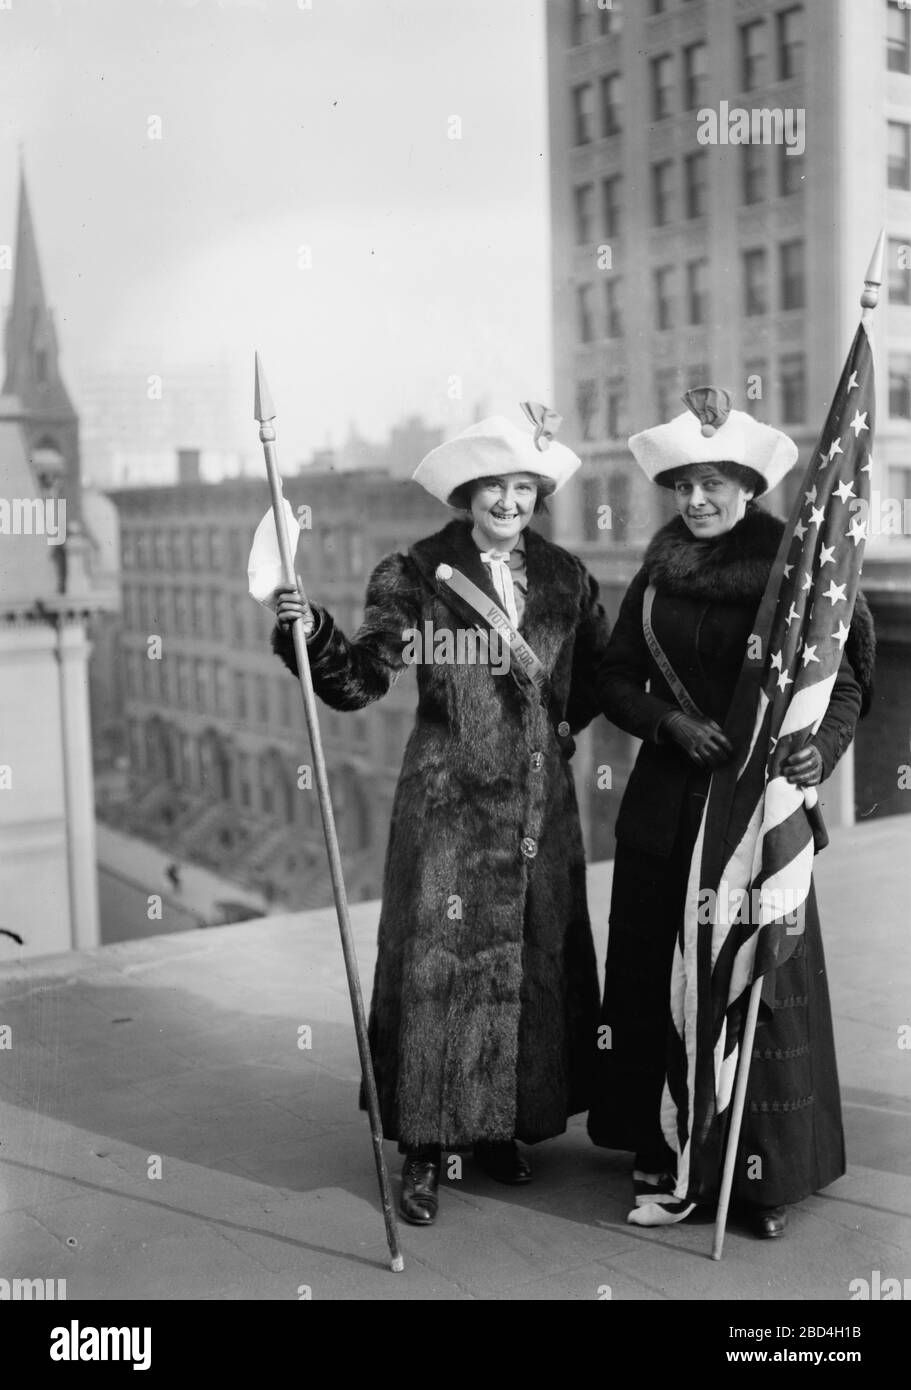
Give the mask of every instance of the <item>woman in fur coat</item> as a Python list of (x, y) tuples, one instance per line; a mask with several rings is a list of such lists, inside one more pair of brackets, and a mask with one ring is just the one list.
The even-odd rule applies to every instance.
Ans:
[[(400, 1210), (409, 1223), (427, 1225), (435, 1219), (441, 1151), (474, 1147), (475, 1157), (492, 1176), (506, 1182), (527, 1182), (530, 1168), (514, 1140), (533, 1143), (564, 1132), (568, 1116), (587, 1108), (598, 1011), (597, 975), (586, 900), (583, 849), (571, 768), (572, 736), (599, 712), (592, 679), (610, 635), (596, 586), (580, 561), (527, 526), (533, 515), (580, 464), (574, 453), (550, 439), (539, 419), (535, 436), (501, 416), (480, 422), (427, 456), (414, 475), (417, 482), (462, 514), (441, 531), (380, 562), (369, 580), (363, 624), (350, 639), (324, 609), (313, 607), (308, 649), (316, 694), (334, 710), (356, 710), (383, 696), (408, 661), (417, 664), (418, 706), (392, 810), (369, 1031), (385, 1133), (405, 1154)], [(272, 646), (288, 667), (297, 671), (288, 624), (305, 611), (296, 590), (280, 589)], [(490, 643), (487, 660), (469, 654), (480, 629)]]
[[(627, 592), (611, 640), (604, 668), (605, 712), (618, 726), (643, 740), (618, 816), (602, 1025), (610, 1026), (611, 1048), (600, 1055), (601, 1074), (589, 1120), (589, 1133), (597, 1145), (634, 1151), (635, 1203), (652, 1211), (673, 1191), (676, 1155), (665, 1140), (659, 1117), (665, 1070), (672, 956), (683, 910), (690, 863), (713, 768), (727, 761), (733, 752), (722, 730), (784, 525), (752, 500), (775, 485), (796, 459), (798, 449), (785, 435), (730, 409), (728, 393), (702, 387), (684, 397), (692, 413), (630, 440), (630, 447), (652, 481), (673, 490), (679, 515), (655, 535)], [(844, 1145), (829, 999), (817, 907), (811, 886), (802, 941), (774, 977), (775, 1003), (759, 1015), (739, 1154), (760, 1156), (762, 1169), (738, 1159), (734, 1195), (756, 1235), (772, 1238), (784, 1232), (788, 1207), (844, 1173)], [(873, 661), (872, 619), (859, 594), (850, 636), (823, 722), (808, 746), (783, 764), (787, 780), (803, 788), (830, 776), (869, 701)], [(644, 630), (643, 602), (652, 585), (650, 620), (652, 643)], [(699, 712), (698, 718), (682, 711), (679, 685)]]

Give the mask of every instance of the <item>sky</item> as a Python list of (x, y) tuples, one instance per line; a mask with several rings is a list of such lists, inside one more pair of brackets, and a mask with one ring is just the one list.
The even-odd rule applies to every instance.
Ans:
[[(79, 405), (78, 374), (123, 361), (148, 365), (149, 376), (219, 362), (235, 374), (238, 448), (257, 446), (251, 411), (253, 350), (260, 349), (277, 409), (280, 455), (298, 457), (345, 436), (352, 420), (367, 438), (381, 439), (396, 420), (415, 412), (450, 432), (469, 422), (475, 402), (512, 413), (518, 400), (550, 398), (550, 332), (544, 0), (309, 0), (220, 0), (10, 0), (0, 19), (0, 245), (14, 239), (18, 157), (21, 142), (48, 297), (56, 312), (64, 374)], [(12, 273), (0, 270), (0, 303), (9, 303)]]

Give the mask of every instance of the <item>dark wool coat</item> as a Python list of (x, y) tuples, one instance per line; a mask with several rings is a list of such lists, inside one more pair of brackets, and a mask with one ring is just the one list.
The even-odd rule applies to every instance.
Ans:
[[(657, 639), (699, 709), (723, 726), (784, 524), (753, 506), (739, 524), (715, 540), (697, 540), (679, 517), (657, 532), (625, 597), (603, 666), (605, 712), (617, 725), (644, 740), (619, 811), (602, 1022), (611, 1027), (612, 1048), (599, 1056), (600, 1080), (588, 1123), (594, 1142), (672, 1162), (660, 1131), (659, 1110), (664, 1074), (671, 964), (690, 862), (710, 778), (674, 743), (656, 741), (660, 717), (679, 706), (647, 648), (642, 629), (642, 598), (649, 581), (657, 588), (651, 620)], [(734, 1194), (746, 1204), (765, 1205), (793, 1202), (829, 1183), (844, 1171), (843, 1135), (829, 1001), (815, 895), (811, 892), (803, 938), (789, 961), (775, 972), (772, 999), (760, 1012)], [(858, 716), (869, 705), (874, 653), (872, 619), (861, 595), (826, 716), (813, 740), (823, 757), (823, 778), (828, 776), (851, 739)], [(758, 1168), (745, 1162), (748, 1154), (762, 1158), (761, 1178), (749, 1177)]]
[[(538, 1141), (564, 1131), (568, 1115), (587, 1108), (598, 1007), (597, 976), (586, 901), (584, 855), (571, 770), (542, 704), (507, 674), (495, 675), (489, 665), (454, 664), (417, 666), (418, 707), (393, 805), (369, 1028), (385, 1134), (410, 1147), (429, 1143), (457, 1149), (482, 1139)], [(443, 599), (434, 571), (442, 561), (460, 570), (496, 602), (496, 595), (465, 521), (457, 520), (409, 550), (383, 559), (369, 580), (363, 624), (348, 639), (323, 609), (308, 645), (316, 692), (336, 710), (356, 710), (384, 695), (402, 668), (407, 629), (455, 632), (465, 626)], [(528, 596), (521, 631), (549, 674), (556, 710), (578, 732), (599, 711), (592, 674), (604, 656), (609, 632), (595, 582), (576, 558), (531, 530), (525, 531)], [(291, 638), (276, 627), (272, 646), (293, 671), (295, 664)]]

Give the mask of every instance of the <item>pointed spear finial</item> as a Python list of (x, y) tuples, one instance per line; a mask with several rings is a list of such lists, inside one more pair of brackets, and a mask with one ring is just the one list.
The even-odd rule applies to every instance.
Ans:
[(273, 420), (276, 414), (263, 370), (259, 354), (255, 351), (255, 359), (254, 418), (261, 424)]
[(865, 310), (871, 310), (876, 307), (883, 278), (885, 243), (885, 229), (882, 227), (865, 277), (865, 287), (860, 301), (862, 306)]

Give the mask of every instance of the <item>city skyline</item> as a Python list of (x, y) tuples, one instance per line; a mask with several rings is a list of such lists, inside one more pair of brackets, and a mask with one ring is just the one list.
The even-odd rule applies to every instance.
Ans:
[[(63, 6), (40, 2), (5, 12), (2, 72), (6, 97), (0, 128), (0, 246), (13, 246), (21, 147), (67, 375), (78, 398), (80, 376), (137, 353), (147, 377), (227, 363), (237, 399), (227, 403), (239, 449), (254, 450), (251, 365), (257, 347), (268, 365), (281, 427), (284, 466), (346, 436), (349, 419), (369, 438), (383, 437), (399, 419), (418, 414), (450, 434), (464, 425), (482, 395), (496, 410), (549, 391), (549, 295), (543, 6), (511, 0), (495, 6), (421, 6), (414, 0), (292, 8), (274, 3), (143, 3), (126, 11), (106, 0)], [(0, 303), (11, 302), (10, 268), (0, 270)]]

